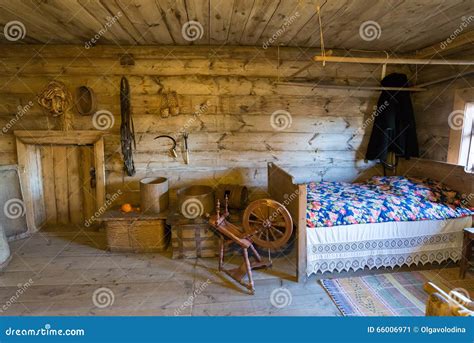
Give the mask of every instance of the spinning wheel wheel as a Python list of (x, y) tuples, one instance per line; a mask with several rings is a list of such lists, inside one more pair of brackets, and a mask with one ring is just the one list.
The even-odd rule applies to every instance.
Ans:
[(273, 249), (278, 249), (287, 243), (290, 238), (293, 231), (293, 226), (292, 219), (288, 211), (282, 204), (270, 199), (260, 199), (249, 204), (243, 214), (243, 225), (245, 232), (254, 243), (262, 248)]

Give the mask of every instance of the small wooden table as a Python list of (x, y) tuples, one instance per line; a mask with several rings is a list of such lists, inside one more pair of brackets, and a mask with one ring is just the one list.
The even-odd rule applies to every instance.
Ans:
[(474, 228), (465, 228), (463, 232), (464, 232), (463, 240), (462, 255), (460, 265), (460, 277), (462, 280), (465, 276), (466, 272), (472, 264), (470, 260), (472, 256), (472, 252), (474, 240)]
[(125, 213), (116, 208), (105, 212), (99, 219), (105, 223), (107, 239), (107, 244), (110, 251), (119, 252), (133, 252), (137, 253), (146, 252), (158, 252), (166, 250), (169, 240), (169, 234), (166, 225), (166, 220), (168, 216), (168, 211), (164, 211), (160, 213), (149, 213), (133, 212)]

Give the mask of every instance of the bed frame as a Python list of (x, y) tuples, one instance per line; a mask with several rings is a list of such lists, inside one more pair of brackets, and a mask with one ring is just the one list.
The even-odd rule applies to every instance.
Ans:
[[(280, 202), (286, 206), (292, 217), (296, 229), (297, 255), (296, 278), (298, 282), (304, 282), (306, 279), (306, 269), (307, 265), (306, 254), (306, 202), (307, 196), (306, 183), (298, 181), (296, 177), (277, 165), (270, 162), (268, 165), (268, 191), (273, 199)], [(449, 187), (467, 196), (470, 206), (474, 206), (474, 174), (465, 173), (464, 168), (461, 166), (440, 162), (420, 159), (413, 159), (409, 160), (400, 160), (396, 172), (392, 175), (400, 175), (416, 177), (428, 177), (440, 181)], [(377, 175), (381, 175), (381, 169), (379, 165), (366, 170), (353, 181), (357, 181), (364, 180), (371, 176)]]

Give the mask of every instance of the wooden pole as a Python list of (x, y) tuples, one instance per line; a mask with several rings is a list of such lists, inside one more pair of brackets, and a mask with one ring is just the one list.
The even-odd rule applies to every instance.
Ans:
[(432, 85), (458, 78), (474, 74), (474, 71), (470, 71), (468, 72), (457, 74), (450, 76), (434, 80), (420, 84), (416, 85), (418, 87), (423, 87)]
[(417, 92), (426, 91), (426, 88), (412, 87), (393, 87), (371, 86), (366, 86), (344, 85), (340, 85), (322, 84), (306, 82), (280, 82), (275, 84), (278, 85), (296, 86), (305, 87), (318, 88), (339, 89), (343, 89), (361, 91), (402, 91)]
[(403, 64), (426, 65), (474, 65), (474, 60), (455, 60), (433, 59), (402, 58), (393, 58), (371, 57), (356, 57), (334, 56), (314, 56), (313, 60), (317, 62), (326, 62), (347, 63), (370, 64)]

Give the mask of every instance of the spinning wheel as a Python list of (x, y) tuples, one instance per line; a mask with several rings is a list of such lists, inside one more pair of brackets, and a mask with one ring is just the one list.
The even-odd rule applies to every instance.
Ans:
[[(266, 268), (271, 267), (272, 263), (270, 259), (265, 259), (261, 257), (256, 249), (253, 245), (254, 243), (263, 248), (272, 249), (276, 249), (286, 244), (291, 236), (293, 230), (291, 216), (283, 205), (275, 201), (268, 199), (257, 200), (251, 203), (246, 209), (243, 216), (243, 222), (244, 230), (226, 220), (229, 215), (228, 208), (228, 198), (226, 195), (224, 212), (221, 216), (220, 204), (219, 200), (217, 201), (216, 214), (209, 217), (209, 224), (220, 235), (219, 244), (219, 271), (222, 271), (247, 288), (252, 295), (255, 292), (252, 274), (252, 269)], [(239, 267), (232, 269), (224, 269), (224, 260), (225, 250), (230, 244), (234, 244), (240, 247), (244, 261)], [(249, 260), (249, 250), (253, 255), (254, 261)], [(243, 281), (246, 275), (248, 278), (248, 282)]]
[(278, 249), (287, 243), (291, 236), (293, 231), (293, 226), (292, 219), (288, 211), (282, 204), (270, 199), (261, 199), (253, 202), (248, 205), (244, 212), (242, 222), (245, 232), (254, 243), (262, 248), (271, 249)]

